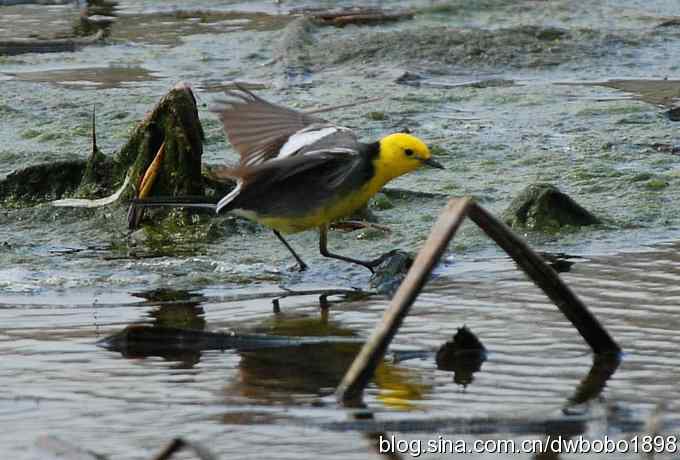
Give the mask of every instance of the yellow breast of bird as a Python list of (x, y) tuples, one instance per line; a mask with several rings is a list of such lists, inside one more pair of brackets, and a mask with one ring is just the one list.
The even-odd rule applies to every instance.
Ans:
[(385, 182), (379, 177), (373, 177), (370, 181), (357, 190), (343, 196), (336, 197), (327, 204), (303, 216), (289, 217), (253, 216), (258, 223), (287, 234), (299, 232), (317, 227), (349, 216), (364, 205), (374, 195), (381, 189)]

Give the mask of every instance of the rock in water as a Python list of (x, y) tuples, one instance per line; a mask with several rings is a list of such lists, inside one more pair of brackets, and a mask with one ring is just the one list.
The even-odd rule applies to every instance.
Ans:
[(376, 267), (374, 272), (369, 281), (369, 286), (379, 292), (390, 295), (394, 293), (401, 283), (413, 263), (414, 259), (412, 255), (402, 250), (394, 250), (384, 255), (381, 263)]
[(530, 230), (551, 233), (559, 232), (561, 228), (566, 226), (577, 227), (600, 224), (600, 220), (595, 216), (553, 185), (545, 183), (531, 184), (517, 196), (503, 213), (502, 218), (504, 222), (514, 229)]

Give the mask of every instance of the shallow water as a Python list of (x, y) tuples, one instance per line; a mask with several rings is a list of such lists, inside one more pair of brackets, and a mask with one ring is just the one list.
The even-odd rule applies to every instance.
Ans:
[[(245, 352), (227, 351), (168, 353), (155, 356), (128, 350), (125, 355), (96, 347), (95, 342), (132, 324), (175, 325), (210, 330), (231, 330), (297, 336), (366, 337), (388, 302), (384, 300), (334, 302), (325, 316), (321, 313), (316, 295), (280, 298), (281, 313), (274, 315), (269, 297), (239, 300), (252, 294), (281, 291), (275, 285), (253, 289), (198, 289), (186, 303), (159, 302), (121, 295), (93, 295), (96, 301), (66, 292), (61, 299), (34, 297), (31, 304), (7, 298), (0, 311), (5, 328), (0, 336), (5, 391), (1, 400), (3, 421), (13, 427), (12, 436), (2, 435), (7, 458), (41, 458), (37, 448), (31, 457), (24, 451), (43, 432), (115, 458), (146, 458), (170, 436), (181, 435), (203, 443), (222, 456), (263, 457), (274, 451), (282, 458), (299, 458), (301, 451), (338, 458), (366, 458), (370, 445), (362, 433), (370, 427), (351, 425), (351, 411), (337, 407), (332, 393), (358, 347), (352, 344)], [(535, 428), (557, 417), (591, 367), (592, 359), (584, 342), (551, 303), (504, 256), (489, 254), (481, 258), (446, 262), (413, 308), (365, 400), (381, 427), (402, 439), (428, 439), (443, 434), (453, 439), (475, 439), (474, 428), (484, 437), (517, 439), (541, 435)], [(677, 416), (678, 342), (673, 314), (680, 292), (676, 286), (680, 273), (677, 244), (662, 244), (631, 253), (570, 258), (574, 265), (562, 276), (578, 292), (625, 350), (623, 360), (601, 397), (571, 409), (571, 415), (561, 417), (565, 426), (576, 425), (591, 438), (625, 439), (638, 433), (658, 403), (666, 404), (666, 431), (676, 434), (680, 424)], [(421, 353), (419, 359), (394, 360), (407, 351), (433, 352), (464, 324), (473, 331), (489, 349), (489, 357), (467, 386), (454, 383), (454, 373), (438, 370), (431, 353)]]
[[(605, 227), (553, 235), (526, 235), (534, 248), (564, 254), (572, 269), (562, 274), (624, 349), (623, 359), (600, 396), (563, 411), (594, 362), (586, 345), (557, 309), (478, 231), (466, 223), (413, 309), (366, 394), (367, 411), (376, 419), (357, 422), (355, 411), (338, 407), (332, 392), (357, 350), (355, 344), (305, 346), (301, 349), (166, 352), (148, 356), (143, 350), (107, 351), (95, 342), (134, 324), (286, 335), (366, 338), (389, 302), (382, 297), (351, 301), (335, 296), (326, 314), (320, 309), (318, 296), (285, 296), (284, 289), (367, 288), (367, 272), (317, 257), (315, 233), (296, 235), (290, 239), (312, 268), (302, 275), (286, 270), (291, 261), (270, 233), (225, 217), (210, 240), (191, 229), (157, 247), (127, 241), (124, 207), (98, 210), (53, 209), (46, 205), (0, 208), (0, 386), (0, 427), (0, 458), (49, 459), (35, 441), (44, 433), (112, 458), (146, 459), (175, 435), (202, 443), (224, 458), (353, 458), (375, 457), (371, 432), (424, 440), (443, 434), (452, 439), (536, 439), (548, 432), (624, 439), (640, 433), (658, 405), (663, 404), (664, 434), (678, 433), (678, 327), (674, 312), (679, 302), (680, 183), (677, 172), (679, 157), (660, 147), (678, 145), (677, 128), (655, 104), (677, 104), (678, 27), (656, 27), (678, 12), (674, 1), (531, 2), (369, 2), (385, 6), (415, 6), (415, 20), (373, 27), (319, 28), (301, 57), (286, 34), (290, 9), (318, 2), (215, 2), (207, 0), (176, 3), (152, 1), (96, 5), (92, 12), (115, 18), (106, 43), (74, 52), (0, 57), (0, 176), (27, 165), (89, 155), (91, 105), (97, 106), (98, 143), (110, 155), (124, 143), (131, 128), (176, 81), (189, 81), (198, 94), (200, 115), (207, 134), (204, 161), (212, 164), (234, 159), (208, 106), (233, 79), (260, 85), (263, 96), (294, 107), (312, 109), (380, 95), (383, 100), (329, 113), (327, 118), (356, 128), (366, 140), (406, 127), (439, 146), (446, 171), (421, 171), (398, 180), (393, 186), (440, 193), (441, 198), (395, 197), (372, 211), (392, 232), (333, 232), (330, 245), (340, 253), (376, 254), (394, 247), (417, 250), (449, 195), (474, 195), (491, 211), (500, 212), (528, 182), (551, 181), (606, 221)], [(0, 6), (0, 39), (85, 35), (76, 7)], [(488, 359), (464, 388), (465, 376), (437, 369), (433, 352), (465, 324), (489, 349)], [(616, 79), (662, 80), (666, 83), (611, 84)], [(417, 75), (417, 86), (396, 82), (406, 71)], [(450, 50), (432, 38), (443, 25), (451, 28), (442, 35)], [(540, 26), (538, 41), (523, 27)], [(556, 26), (570, 32), (553, 42)], [(280, 314), (273, 313), (272, 298), (279, 296)]]

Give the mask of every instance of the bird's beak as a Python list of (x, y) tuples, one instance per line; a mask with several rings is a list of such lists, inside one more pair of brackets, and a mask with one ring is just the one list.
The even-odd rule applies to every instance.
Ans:
[(431, 157), (423, 161), (423, 164), (427, 165), (434, 168), (441, 169), (445, 169), (443, 165), (435, 160)]

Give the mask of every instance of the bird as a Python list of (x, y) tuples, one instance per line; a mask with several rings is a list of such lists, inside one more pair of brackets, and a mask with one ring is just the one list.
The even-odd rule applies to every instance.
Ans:
[(318, 112), (303, 112), (272, 103), (258, 96), (240, 84), (235, 84), (234, 89), (225, 92), (226, 98), (218, 101), (211, 109), (221, 120), (227, 138), (240, 157), (237, 166), (219, 168), (217, 174), (221, 178), (235, 181), (236, 187), (214, 204), (201, 197), (158, 197), (132, 200), (135, 206), (169, 206), (208, 209), (216, 213), (228, 212), (256, 222), (270, 229), (295, 258), (300, 271), (307, 270), (307, 265), (283, 236), (312, 229), (319, 229), (319, 251), (322, 256), (360, 265), (373, 272), (386, 256), (367, 261), (329, 252), (327, 245), (327, 231), (330, 223), (350, 215), (363, 206), (389, 181), (424, 166), (445, 169), (433, 156), (425, 142), (413, 135), (399, 132), (387, 135), (376, 141), (367, 143), (359, 141), (355, 132), (349, 128), (337, 125), (317, 116)]

